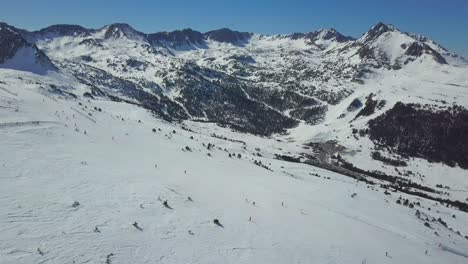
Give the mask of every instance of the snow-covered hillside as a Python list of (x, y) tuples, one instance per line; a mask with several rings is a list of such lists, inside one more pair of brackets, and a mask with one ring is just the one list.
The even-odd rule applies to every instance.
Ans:
[(49, 71), (56, 71), (55, 67), (46, 55), (33, 44), (28, 42), (24, 37), (21, 30), (15, 28), (4, 23), (0, 23), (0, 68), (14, 69), (17, 70), (31, 72), (38, 74), (45, 74)]
[(0, 263), (464, 263), (468, 262), (468, 109), (468, 67), (465, 60), (424, 37), (402, 32), (392, 26), (379, 23), (355, 40), (330, 29), (307, 33), (269, 36), (223, 29), (202, 33), (189, 29), (171, 32), (142, 33), (125, 24), (113, 24), (95, 30), (72, 25), (56, 25), (34, 32), (27, 32), (2, 23), (0, 32)]
[[(371, 186), (342, 175), (308, 165), (275, 160), (273, 154), (294, 150), (296, 144), (234, 132), (222, 128), (194, 123), (172, 124), (156, 119), (146, 110), (130, 104), (97, 100), (64, 100), (63, 96), (44, 91), (43, 84), (68, 85), (49, 78), (2, 70), (0, 130), (1, 136), (1, 221), (0, 258), (3, 263), (277, 263), (466, 263), (467, 229), (468, 214), (432, 201), (396, 192), (385, 193), (379, 185)], [(411, 208), (395, 203), (398, 199), (420, 204)], [(440, 217), (449, 227), (431, 219)], [(226, 136), (226, 140), (213, 137), (211, 133)], [(268, 169), (255, 165), (254, 160), (262, 162)], [(213, 224), (217, 218), (224, 227)], [(166, 199), (171, 209), (162, 206)], [(136, 222), (141, 230), (132, 225)], [(419, 211), (420, 219), (415, 215)]]

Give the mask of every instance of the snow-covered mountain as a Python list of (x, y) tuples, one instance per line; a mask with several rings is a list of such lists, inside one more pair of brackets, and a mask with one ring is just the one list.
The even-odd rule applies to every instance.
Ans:
[[(466, 263), (468, 255), (468, 194), (468, 61), (424, 36), (403, 32), (391, 25), (378, 23), (356, 40), (332, 29), (282, 35), (266, 35), (222, 29), (202, 33), (191, 29), (151, 33), (140, 32), (127, 24), (117, 23), (97, 29), (89, 29), (76, 25), (56, 25), (31, 32), (0, 23), (0, 161), (0, 216), (0, 263), (357, 263)], [(214, 223), (216, 218), (224, 228)]]
[(37, 73), (38, 74), (43, 74), (49, 71), (54, 71), (55, 67), (46, 55), (33, 44), (27, 41), (24, 36), (25, 32), (8, 25), (4, 23), (0, 23), (0, 68), (6, 68)]

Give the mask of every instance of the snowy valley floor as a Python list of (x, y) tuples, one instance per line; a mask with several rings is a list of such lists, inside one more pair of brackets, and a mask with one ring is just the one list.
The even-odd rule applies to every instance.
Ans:
[[(369, 186), (342, 175), (303, 164), (284, 162), (272, 158), (277, 149), (299, 148), (288, 143), (233, 132), (217, 127), (207, 130), (205, 125), (187, 122), (183, 125), (194, 132), (182, 129), (180, 124), (171, 124), (152, 117), (150, 113), (138, 107), (122, 103), (98, 101), (57, 100), (42, 93), (32, 84), (9, 90), (2, 85), (0, 118), (0, 263), (283, 263), (468, 263), (468, 240), (462, 237), (468, 235), (468, 214), (427, 200), (398, 193), (387, 195), (379, 186)], [(436, 222), (430, 222), (430, 229), (414, 215), (417, 208), (424, 215), (443, 218), (450, 227), (461, 232), (461, 236)], [(422, 204), (413, 209), (395, 203), (400, 196)], [(244, 141), (247, 145), (212, 137), (211, 132)], [(259, 160), (272, 170), (255, 165), (252, 160)], [(217, 218), (224, 227), (213, 224)], [(162, 206), (166, 199), (171, 209)], [(264, 157), (254, 156), (259, 151)], [(209, 150), (208, 143), (215, 144)]]

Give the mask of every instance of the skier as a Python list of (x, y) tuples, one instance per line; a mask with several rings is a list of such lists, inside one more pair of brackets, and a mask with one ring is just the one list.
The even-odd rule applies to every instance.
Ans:
[(139, 226), (137, 222), (134, 222), (133, 225), (135, 228), (141, 231), (143, 231), (141, 227)]
[(224, 226), (220, 223), (218, 219), (214, 219), (213, 222), (215, 224), (219, 226), (224, 228)]
[(168, 201), (166, 199), (163, 203), (164, 206), (169, 209), (171, 209), (173, 208), (168, 205)]

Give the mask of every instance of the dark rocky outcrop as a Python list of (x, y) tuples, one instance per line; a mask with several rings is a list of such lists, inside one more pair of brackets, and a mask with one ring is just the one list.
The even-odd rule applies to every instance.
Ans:
[(342, 35), (342, 34), (335, 30), (336, 29), (330, 28), (332, 29), (326, 29), (313, 32), (312, 32), (305, 34), (305, 37), (311, 40), (315, 41), (319, 39), (328, 40), (335, 40), (335, 41), (340, 43), (349, 41), (354, 40), (354, 38), (347, 36)]
[(103, 47), (102, 42), (103, 41), (99, 39), (95, 39), (89, 38), (90, 39), (85, 39), (80, 42), (79, 45), (85, 45), (91, 47)]
[(77, 25), (57, 24), (59, 25), (53, 25), (42, 29), (38, 31), (32, 32), (37, 38), (48, 37), (68, 36), (79, 37), (77, 36), (85, 37), (90, 35), (91, 30), (89, 30), (81, 26)]
[(31, 46), (22, 36), (17, 30), (17, 29), (4, 23), (0, 23), (0, 63), (2, 63), (8, 59), (12, 58), (16, 54), (17, 50), (23, 47)]
[[(23, 56), (22, 61), (14, 62), (8, 65), (2, 65), (2, 67), (33, 72), (40, 74), (44, 73), (49, 70), (55, 70), (57, 69), (45, 53), (38, 49), (36, 45), (29, 43), (24, 36), (24, 31), (11, 26), (5, 23), (0, 23), (0, 64), (4, 63), (8, 60), (13, 58), (17, 52), (24, 48), (27, 52), (21, 56)], [(24, 56), (29, 56), (29, 58), (25, 58)]]
[(248, 32), (244, 32), (234, 31), (227, 28), (223, 28), (221, 29), (215, 30), (204, 33), (204, 38), (209, 39), (220, 42), (229, 43), (233, 44), (234, 45), (240, 45), (244, 44), (249, 41), (253, 34)]
[(383, 22), (379, 22), (374, 26), (366, 33), (364, 41), (367, 42), (372, 41), (376, 39), (383, 34), (387, 32), (395, 31), (396, 29), (391, 25), (384, 24)]
[(194, 45), (200, 47), (204, 47), (206, 46), (204, 42), (203, 33), (188, 28), (186, 29), (173, 31), (171, 32), (159, 32), (146, 35), (148, 39), (152, 45), (167, 45), (174, 48), (185, 46), (189, 46)]
[(447, 64), (446, 60), (437, 52), (431, 48), (426, 44), (418, 42), (414, 42), (406, 49), (405, 54), (409, 56), (415, 57), (419, 57), (423, 55), (424, 54), (428, 54), (432, 56), (435, 61), (441, 64)]
[(362, 107), (363, 105), (361, 101), (357, 98), (355, 98), (350, 104), (347, 108), (347, 111), (354, 111)]
[(324, 29), (307, 33), (294, 33), (288, 36), (292, 39), (302, 39), (300, 38), (306, 39), (312, 42), (313, 43), (319, 39), (324, 40), (333, 40), (339, 43), (341, 43), (354, 40), (354, 38), (347, 36), (345, 36), (340, 33), (331, 27), (330, 29)]
[(134, 40), (146, 40), (146, 36), (145, 34), (134, 29), (129, 25), (124, 23), (114, 23), (103, 28), (105, 29), (104, 36), (105, 39), (112, 39), (110, 38), (117, 39), (123, 37)]
[(378, 103), (378, 101), (373, 99), (374, 93), (373, 95), (372, 93), (367, 96), (366, 104), (365, 102), (365, 107), (360, 111), (358, 113), (354, 119), (356, 119), (361, 116), (369, 116), (373, 114), (374, 113)]

